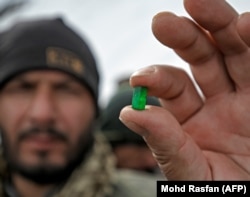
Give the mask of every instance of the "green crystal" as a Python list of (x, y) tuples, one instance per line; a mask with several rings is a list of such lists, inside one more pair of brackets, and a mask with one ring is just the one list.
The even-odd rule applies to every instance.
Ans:
[(147, 91), (148, 91), (147, 87), (137, 86), (139, 87), (134, 87), (133, 93), (132, 104), (132, 108), (138, 110), (144, 110), (145, 108), (146, 103), (147, 99)]

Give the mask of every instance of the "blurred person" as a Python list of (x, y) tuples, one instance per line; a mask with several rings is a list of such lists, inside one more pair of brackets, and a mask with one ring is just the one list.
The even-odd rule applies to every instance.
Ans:
[[(160, 42), (172, 49), (189, 64), (196, 84), (184, 70), (170, 65), (153, 65), (139, 70), (131, 75), (130, 82), (131, 86), (148, 86), (148, 95), (159, 97), (162, 107), (149, 106), (143, 111), (137, 111), (128, 106), (121, 111), (120, 118), (130, 129), (143, 136), (157, 160), (162, 171), (169, 180), (250, 180), (250, 174), (250, 118), (249, 114), (250, 108), (250, 49), (250, 13), (244, 13), (240, 14), (224, 0), (185, 0), (184, 5), (191, 18), (178, 16), (170, 12), (161, 12), (154, 17), (152, 23), (152, 29), (155, 36)], [(198, 85), (200, 91), (194, 86)]]
[(155, 181), (149, 176), (119, 171), (115, 167), (114, 158), (107, 140), (96, 131), (98, 127), (97, 120), (99, 116), (98, 96), (99, 80), (99, 74), (95, 58), (86, 41), (82, 38), (60, 18), (40, 19), (26, 21), (20, 21), (8, 29), (0, 33), (0, 125), (2, 141), (0, 159), (0, 196), (9, 197), (60, 197), (109, 197), (130, 196), (151, 197), (156, 194)]
[[(133, 132), (127, 127), (119, 120), (119, 115), (122, 108), (127, 105), (131, 104), (133, 93), (133, 89), (129, 85), (129, 78), (124, 77), (119, 80), (117, 89), (113, 95), (110, 99), (108, 103), (102, 111), (101, 120), (101, 130), (110, 143), (117, 160), (117, 167), (122, 168), (136, 170), (156, 174), (160, 173), (158, 165), (150, 150), (145, 142), (141, 136)], [(153, 105), (160, 106), (158, 99), (154, 97), (147, 97), (147, 105)]]

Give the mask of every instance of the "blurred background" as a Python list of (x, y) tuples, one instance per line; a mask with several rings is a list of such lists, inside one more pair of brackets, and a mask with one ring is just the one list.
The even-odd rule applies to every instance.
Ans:
[[(34, 18), (42, 16), (48, 17), (55, 16), (62, 16), (66, 22), (87, 39), (95, 54), (98, 62), (101, 75), (100, 101), (100, 105), (105, 106), (117, 85), (117, 81), (121, 78), (126, 77), (138, 69), (153, 64), (167, 64), (185, 68), (189, 72), (188, 65), (183, 61), (171, 50), (160, 44), (154, 37), (151, 31), (151, 23), (153, 16), (159, 12), (167, 10), (174, 12), (179, 15), (188, 16), (183, 7), (183, 0), (93, 0), (89, 1), (85, 0), (0, 0), (0, 30), (6, 28), (14, 22), (22, 19), (31, 17)], [(228, 0), (229, 3), (234, 6), (238, 12), (250, 11), (250, 4), (249, 0)]]

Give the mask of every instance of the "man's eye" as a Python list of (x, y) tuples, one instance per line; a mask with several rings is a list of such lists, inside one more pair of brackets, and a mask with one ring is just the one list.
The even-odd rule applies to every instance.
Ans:
[(66, 85), (59, 85), (61, 86), (57, 86), (56, 89), (57, 91), (61, 92), (70, 93), (74, 93), (75, 92), (74, 88), (71, 87)]
[(25, 83), (21, 84), (19, 88), (21, 89), (30, 90), (34, 88), (34, 85), (28, 83)]
[(27, 83), (21, 83), (23, 84), (18, 84), (12, 88), (15, 90), (20, 91), (29, 91), (34, 89), (34, 85)]
[(78, 95), (82, 94), (83, 91), (79, 88), (82, 86), (79, 87), (75, 85), (69, 84), (62, 84), (64, 85), (59, 85), (56, 87), (56, 91), (63, 94), (74, 95)]
[(5, 91), (11, 93), (25, 92), (33, 90), (34, 86), (32, 84), (26, 83), (15, 83), (11, 84), (5, 88)]

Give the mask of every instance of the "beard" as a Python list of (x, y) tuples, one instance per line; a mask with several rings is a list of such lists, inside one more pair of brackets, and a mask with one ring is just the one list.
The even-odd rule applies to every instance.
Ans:
[[(38, 155), (41, 161), (39, 164), (31, 166), (21, 162), (18, 158), (17, 153), (19, 151), (9, 145), (7, 136), (5, 135), (5, 131), (1, 129), (2, 139), (3, 153), (8, 165), (10, 172), (21, 175), (21, 176), (38, 184), (43, 185), (51, 184), (60, 183), (66, 180), (77, 167), (82, 163), (93, 146), (94, 139), (93, 136), (93, 123), (87, 129), (82, 132), (81, 136), (79, 136), (77, 141), (72, 149), (68, 153), (66, 156), (66, 161), (64, 165), (58, 165), (46, 162), (46, 157), (48, 153), (44, 152), (40, 152)], [(51, 136), (67, 143), (67, 136), (64, 136), (63, 132), (59, 131), (53, 127), (49, 127), (45, 129), (42, 129), (38, 127), (34, 127), (26, 131), (22, 132), (21, 131), (22, 135), (18, 136), (18, 142), (38, 132), (44, 132)]]

